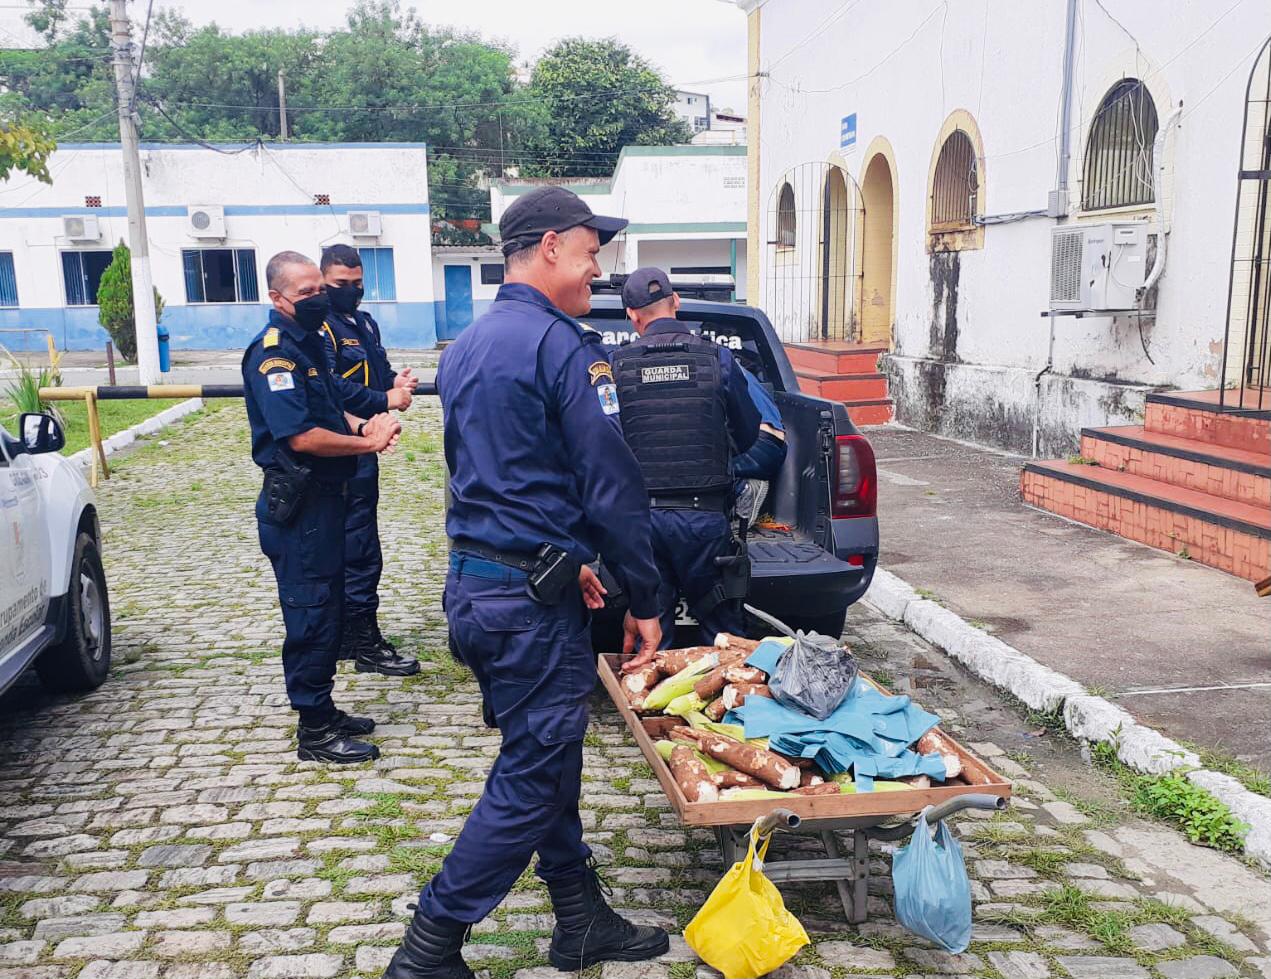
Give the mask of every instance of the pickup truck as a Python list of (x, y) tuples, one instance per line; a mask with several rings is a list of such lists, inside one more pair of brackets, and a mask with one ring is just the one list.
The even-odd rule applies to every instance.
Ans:
[[(770, 487), (764, 507), (776, 529), (752, 528), (747, 535), (752, 568), (749, 603), (792, 626), (836, 637), (841, 634), (847, 609), (866, 592), (878, 561), (879, 539), (876, 511), (877, 482), (873, 448), (856, 428), (842, 404), (801, 393), (795, 373), (769, 320), (760, 309), (733, 303), (688, 299), (682, 290), (678, 318), (697, 324), (697, 332), (735, 351), (746, 351), (745, 362), (772, 391), (785, 427), (788, 453), (781, 471)], [(581, 321), (601, 333), (606, 345), (613, 348), (634, 336), (619, 298), (596, 289), (592, 309)], [(598, 650), (615, 650), (624, 603), (620, 597), (593, 617), (593, 642)], [(681, 614), (680, 625), (692, 623)]]
[(0, 427), (0, 695), (33, 665), (45, 687), (57, 691), (88, 691), (100, 685), (109, 673), (111, 658), (110, 608), (100, 553), (101, 536), (94, 496), (76, 464), (58, 454), (65, 441), (59, 424), (49, 415), (29, 413), (19, 416), (17, 439)]

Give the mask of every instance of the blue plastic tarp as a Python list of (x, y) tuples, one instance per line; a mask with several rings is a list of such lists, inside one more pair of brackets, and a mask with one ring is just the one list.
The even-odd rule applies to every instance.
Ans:
[[(909, 747), (938, 723), (938, 717), (916, 706), (907, 695), (886, 696), (868, 684), (856, 681), (841, 705), (823, 721), (767, 698), (751, 697), (725, 717), (725, 722), (743, 724), (747, 739), (769, 737), (771, 749), (789, 756), (811, 758), (830, 775), (851, 770), (859, 791), (871, 791), (874, 777), (888, 779), (922, 774), (943, 782), (946, 770), (940, 755), (920, 755)], [(746, 662), (771, 674), (786, 643), (765, 640)]]

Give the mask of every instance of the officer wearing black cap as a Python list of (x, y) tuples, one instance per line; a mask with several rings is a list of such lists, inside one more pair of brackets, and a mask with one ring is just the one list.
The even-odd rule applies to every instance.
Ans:
[[(363, 418), (392, 409), (405, 410), (410, 407), (415, 381), (408, 366), (400, 373), (393, 371), (381, 341), (379, 326), (370, 314), (359, 308), (364, 292), (364, 274), (360, 252), (345, 243), (324, 247), (319, 261), (325, 288), (332, 308), (321, 329), (328, 343), (328, 359), (351, 414)], [(356, 671), (403, 677), (420, 672), (417, 659), (400, 654), (381, 632), (378, 622), (379, 597), (378, 587), (384, 565), (378, 527), (379, 466), (376, 454), (358, 456), (356, 474), (349, 480), (345, 532), (344, 620), (342, 634), (341, 659), (354, 659)]]
[(471, 979), (460, 952), (466, 931), (497, 907), (537, 852), (537, 874), (546, 882), (557, 921), (547, 956), (556, 967), (574, 972), (602, 960), (638, 961), (666, 953), (670, 944), (664, 930), (631, 924), (609, 908), (582, 836), (579, 801), (587, 700), (596, 680), (587, 609), (602, 606), (604, 587), (586, 565), (601, 554), (630, 599), (624, 648), (641, 652), (628, 666), (648, 662), (659, 645), (657, 578), (650, 541), (650, 513), (638, 466), (621, 434), (613, 376), (598, 335), (574, 319), (590, 309), (590, 282), (600, 274), (596, 254), (627, 222), (594, 215), (577, 195), (555, 186), (536, 189), (511, 205), (500, 220), (506, 279), (489, 311), (469, 326), (443, 354), (437, 375), (452, 500), (446, 530), (453, 543), (443, 602), (456, 654), (471, 668), (502, 735), (502, 747), (480, 798), (441, 869), (422, 891), (411, 925), (384, 975), (386, 979)]
[(357, 739), (373, 731), (373, 719), (347, 715), (336, 708), (331, 698), (340, 642), (344, 579), (344, 528), (347, 482), (355, 473), (357, 456), (384, 451), (396, 442), (401, 425), (383, 413), (373, 416), (356, 435), (350, 429), (319, 330), (330, 309), (317, 265), (303, 255), (286, 250), (271, 258), (265, 271), (272, 307), (268, 324), (247, 347), (242, 362), (245, 401), (251, 434), (253, 460), (264, 470), (263, 486), (256, 505), (260, 545), (275, 572), (286, 635), (282, 651), (285, 684), (291, 706), (298, 714), (299, 759), (345, 763), (367, 762), (379, 757), (378, 747)]
[(654, 555), (660, 575), (659, 604), (664, 647), (672, 645), (678, 600), (683, 597), (700, 626), (703, 642), (710, 644), (718, 632), (744, 633), (741, 599), (747, 571), (737, 552), (730, 523), (734, 500), (733, 456), (751, 448), (759, 433), (760, 415), (750, 395), (744, 375), (728, 350), (693, 333), (688, 324), (675, 319), (680, 301), (663, 270), (646, 266), (629, 275), (623, 287), (624, 306), (639, 337), (615, 351), (611, 357), (625, 438), (639, 464), (651, 500)]

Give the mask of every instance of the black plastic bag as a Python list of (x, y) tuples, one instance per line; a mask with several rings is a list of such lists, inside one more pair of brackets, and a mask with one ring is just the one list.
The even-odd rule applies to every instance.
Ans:
[(847, 646), (838, 640), (815, 633), (796, 632), (774, 618), (748, 605), (746, 610), (793, 640), (788, 649), (781, 655), (773, 672), (769, 677), (768, 685), (774, 699), (786, 706), (822, 720), (829, 716), (846, 698), (859, 672), (859, 667)]

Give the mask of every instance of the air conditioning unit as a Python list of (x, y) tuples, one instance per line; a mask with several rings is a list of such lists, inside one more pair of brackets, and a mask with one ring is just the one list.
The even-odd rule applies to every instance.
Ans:
[(206, 206), (190, 206), (187, 210), (187, 233), (194, 238), (224, 239), (226, 235), (223, 207), (214, 205)]
[(382, 231), (381, 213), (377, 211), (348, 211), (348, 230), (350, 235), (356, 237), (367, 237), (376, 238), (381, 235)]
[(68, 215), (62, 217), (64, 237), (73, 242), (91, 242), (100, 241), (101, 235), (98, 218), (94, 215)]
[(1057, 312), (1108, 313), (1135, 310), (1138, 305), (1138, 291), (1143, 287), (1147, 272), (1147, 226), (1141, 222), (1125, 223), (1077, 224), (1052, 228), (1050, 310)]

